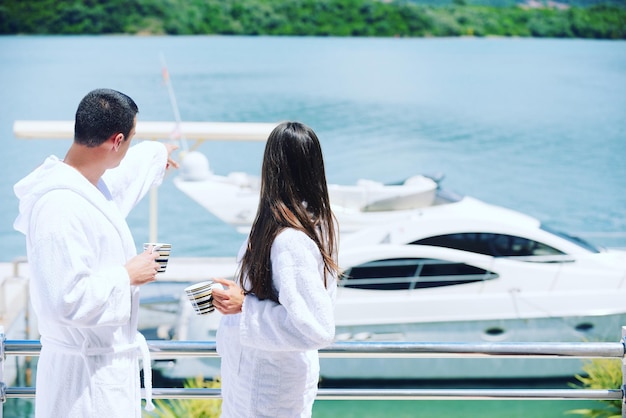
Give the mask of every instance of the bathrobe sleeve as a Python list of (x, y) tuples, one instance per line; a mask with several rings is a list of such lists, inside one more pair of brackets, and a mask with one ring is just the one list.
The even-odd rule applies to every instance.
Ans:
[(119, 238), (114, 230), (103, 228), (101, 217), (95, 216), (93, 206), (76, 193), (66, 190), (58, 190), (49, 193), (40, 200), (33, 212), (30, 227), (30, 248), (29, 259), (37, 261), (29, 264), (34, 280), (31, 284), (33, 296), (41, 300), (36, 304), (44, 310), (37, 314), (45, 316), (47, 321), (55, 321), (64, 326), (83, 327), (122, 325), (128, 322), (131, 314), (131, 288), (128, 274), (122, 263), (102, 263), (103, 252), (101, 244), (105, 242), (119, 242)]
[(290, 351), (320, 349), (332, 343), (335, 331), (334, 323), (333, 300), (324, 285), (322, 257), (316, 244), (303, 232), (292, 229), (286, 229), (278, 235), (272, 245), (271, 254), (273, 281), (279, 295), (280, 305), (268, 299), (260, 300), (253, 295), (247, 295), (244, 302), (240, 324), (241, 344), (271, 351)]
[(124, 217), (126, 217), (138, 202), (144, 197), (151, 187), (160, 185), (165, 173), (168, 155), (166, 147), (162, 143), (154, 141), (144, 141), (130, 148), (118, 167), (106, 171), (102, 177), (115, 201)]

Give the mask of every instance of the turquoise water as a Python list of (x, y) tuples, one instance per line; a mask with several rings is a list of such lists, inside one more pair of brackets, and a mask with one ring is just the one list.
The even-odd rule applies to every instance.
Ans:
[[(69, 143), (62, 140), (16, 140), (11, 129), (14, 119), (71, 120), (81, 96), (95, 87), (108, 86), (128, 93), (139, 103), (141, 120), (175, 120), (161, 73), (160, 53), (165, 55), (183, 121), (246, 121), (273, 122), (292, 118), (309, 124), (320, 134), (330, 182), (353, 183), (361, 177), (391, 183), (421, 172), (445, 174), (444, 187), (536, 216), (550, 226), (590, 238), (599, 245), (626, 246), (626, 163), (626, 41), (526, 39), (398, 39), (222, 37), (50, 37), (0, 36), (0, 139), (4, 145), (0, 160), (0, 261), (9, 261), (25, 254), (23, 237), (11, 228), (18, 209), (11, 186), (52, 152), (62, 157)], [(169, 178), (159, 191), (159, 238), (174, 244), (173, 256), (233, 255), (243, 239), (233, 228), (223, 224), (176, 189)], [(263, 144), (212, 142), (202, 146), (216, 174), (234, 171), (259, 172)], [(129, 217), (131, 228), (138, 244), (148, 239), (148, 201), (144, 201)]]
[[(95, 87), (112, 87), (128, 93), (139, 103), (141, 120), (173, 120), (173, 114), (161, 76), (159, 53), (165, 54), (183, 120), (273, 122), (293, 118), (313, 126), (322, 141), (329, 181), (349, 184), (361, 178), (393, 182), (421, 172), (444, 172), (446, 188), (533, 215), (553, 227), (580, 235), (600, 245), (626, 247), (626, 41), (523, 39), (367, 39), (339, 38), (193, 37), (50, 37), (0, 36), (0, 140), (4, 146), (0, 158), (0, 261), (10, 261), (25, 254), (23, 237), (11, 228), (18, 209), (11, 186), (51, 153), (62, 157), (69, 143), (63, 140), (39, 141), (16, 140), (11, 130), (14, 119), (72, 120), (78, 100)], [(315, 404), (315, 417), (556, 417), (571, 409), (597, 404), (585, 401), (322, 401)], [(174, 256), (232, 256), (244, 238), (232, 228), (222, 224), (175, 188), (169, 177), (159, 191), (159, 238), (174, 244)], [(263, 144), (213, 142), (199, 148), (208, 155), (213, 170), (220, 175), (233, 171), (259, 172)], [(145, 200), (130, 214), (129, 223), (137, 244), (148, 240), (148, 206)], [(28, 416), (29, 407), (9, 401), (4, 405), (4, 416)]]
[(320, 401), (315, 404), (313, 416), (317, 418), (359, 418), (363, 417), (392, 418), (553, 418), (571, 416), (565, 413), (575, 409), (598, 408), (598, 402), (590, 401), (518, 401), (484, 400), (462, 401), (440, 401), (430, 400), (428, 401), (396, 401), (392, 403), (388, 401), (362, 401), (357, 404), (352, 401)]

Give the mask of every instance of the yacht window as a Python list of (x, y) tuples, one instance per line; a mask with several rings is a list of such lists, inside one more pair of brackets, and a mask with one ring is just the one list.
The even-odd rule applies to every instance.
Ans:
[(532, 240), (521, 237), (504, 234), (484, 233), (477, 233), (463, 233), (449, 234), (430, 237), (412, 242), (410, 243), (414, 245), (427, 245), (443, 247), (472, 252), (497, 257), (512, 257), (558, 255), (565, 255), (562, 251), (537, 241)]
[(342, 276), (340, 285), (344, 287), (365, 289), (386, 290), (400, 290), (429, 288), (470, 283), (497, 278), (497, 274), (480, 268), (462, 263), (442, 260), (415, 258), (387, 259), (368, 262), (348, 269)]

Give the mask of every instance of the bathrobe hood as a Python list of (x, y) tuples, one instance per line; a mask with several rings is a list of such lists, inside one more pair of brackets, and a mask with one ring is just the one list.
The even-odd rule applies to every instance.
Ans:
[(97, 202), (102, 199), (102, 194), (94, 187), (89, 182), (85, 177), (81, 175), (78, 171), (59, 160), (56, 156), (50, 156), (45, 160), (43, 164), (17, 183), (14, 187), (14, 191), (19, 200), (19, 214), (14, 223), (15, 229), (25, 234), (28, 232), (29, 223), (34, 206), (37, 201), (48, 192), (55, 190), (70, 190), (82, 196), (96, 206), (98, 206)]

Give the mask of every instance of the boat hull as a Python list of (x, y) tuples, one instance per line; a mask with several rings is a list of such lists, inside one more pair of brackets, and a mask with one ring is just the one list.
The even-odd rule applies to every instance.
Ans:
[[(471, 321), (439, 322), (337, 327), (336, 335), (338, 341), (377, 341), (454, 342), (484, 343), (489, 342), (578, 342), (591, 341), (618, 342), (621, 338), (621, 326), (626, 323), (626, 312), (610, 315), (560, 317), (487, 321)], [(390, 357), (372, 358), (366, 357), (340, 358), (326, 357), (322, 354), (320, 360), (321, 379), (338, 380), (352, 379), (361, 380), (442, 380), (502, 380), (525, 379), (567, 379), (581, 373), (585, 359), (523, 358), (495, 357), (437, 357), (396, 358)], [(216, 358), (178, 359), (176, 364), (162, 365), (161, 372), (166, 378), (179, 379), (200, 374), (208, 378), (219, 376), (220, 359)], [(202, 337), (191, 331), (185, 338), (194, 339)], [(208, 331), (208, 339), (214, 339), (214, 331)]]

